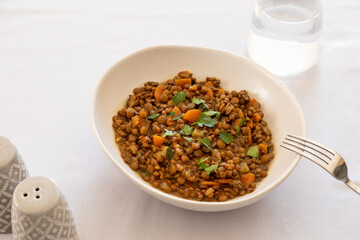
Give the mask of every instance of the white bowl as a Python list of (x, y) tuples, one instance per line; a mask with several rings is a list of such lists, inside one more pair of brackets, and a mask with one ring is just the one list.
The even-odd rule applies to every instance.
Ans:
[[(122, 59), (109, 69), (97, 85), (93, 98), (91, 119), (94, 132), (99, 143), (106, 154), (121, 171), (138, 186), (146, 192), (163, 201), (176, 206), (197, 211), (221, 211), (233, 209), (245, 206), (257, 201), (269, 193), (285, 180), (294, 169), (299, 161), (300, 156), (279, 147), (280, 142), (287, 134), (306, 135), (306, 129), (304, 117), (301, 108), (293, 95), (281, 81), (269, 72), (245, 57), (225, 51), (200, 47), (182, 46), (155, 46), (138, 51)], [(112, 127), (112, 116), (116, 114), (119, 109), (124, 107), (126, 100), (134, 88), (142, 86), (147, 81), (163, 82), (171, 78), (179, 72), (184, 70), (190, 70), (198, 80), (203, 80), (207, 76), (215, 76), (221, 79), (223, 88), (229, 90), (238, 90), (246, 89), (251, 97), (256, 98), (261, 104), (266, 120), (273, 135), (274, 150), (275, 157), (272, 161), (268, 172), (268, 176), (259, 183), (255, 191), (247, 195), (223, 202), (200, 202), (181, 198), (162, 192), (140, 178), (123, 160), (114, 139), (114, 131)]]

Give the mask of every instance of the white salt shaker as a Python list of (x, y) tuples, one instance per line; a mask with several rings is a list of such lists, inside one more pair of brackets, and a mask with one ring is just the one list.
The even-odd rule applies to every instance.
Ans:
[(16, 148), (7, 138), (0, 136), (0, 233), (11, 233), (11, 209), (12, 203), (13, 193), (17, 185), (28, 176), (28, 173), (20, 155), (19, 156), (18, 152)]
[(60, 239), (65, 240), (77, 240), (78, 238), (75, 224), (69, 207), (64, 197), (55, 183), (49, 178), (37, 176), (29, 178), (21, 182), (16, 188), (13, 195), (12, 218), (12, 226), (13, 236), (15, 240), (25, 240), (29, 239), (44, 240)]

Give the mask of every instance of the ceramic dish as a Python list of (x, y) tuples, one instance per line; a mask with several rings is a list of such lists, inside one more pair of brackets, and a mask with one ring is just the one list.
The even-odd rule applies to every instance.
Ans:
[[(294, 134), (305, 137), (306, 129), (304, 117), (301, 109), (295, 98), (283, 83), (273, 75), (247, 58), (225, 51), (200, 47), (180, 46), (155, 46), (138, 51), (122, 59), (109, 69), (97, 85), (93, 97), (91, 119), (94, 132), (99, 144), (110, 159), (121, 171), (138, 186), (146, 192), (163, 201), (176, 206), (192, 210), (203, 211), (221, 211), (233, 209), (245, 206), (257, 201), (272, 191), (289, 176), (298, 163), (300, 156), (280, 148), (279, 144), (286, 134)], [(214, 76), (221, 79), (222, 87), (227, 90), (238, 90), (246, 89), (251, 96), (259, 100), (262, 105), (262, 109), (273, 135), (273, 142), (275, 146), (275, 157), (272, 161), (266, 178), (260, 182), (255, 191), (242, 197), (238, 197), (224, 202), (200, 202), (181, 198), (162, 192), (141, 179), (123, 160), (114, 139), (114, 131), (112, 127), (112, 117), (120, 108), (124, 107), (128, 96), (135, 87), (141, 86), (148, 81), (154, 81), (161, 82), (171, 78), (181, 70), (190, 70), (198, 80), (203, 80), (207, 76)]]

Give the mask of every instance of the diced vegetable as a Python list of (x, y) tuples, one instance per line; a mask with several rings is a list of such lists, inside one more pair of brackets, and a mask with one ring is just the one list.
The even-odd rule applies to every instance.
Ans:
[(205, 86), (210, 87), (214, 87), (214, 86), (212, 82), (208, 81), (209, 82), (206, 82)]
[(249, 101), (249, 105), (252, 106), (254, 106), (252, 105), (258, 101), (254, 98), (253, 98)]
[(240, 179), (242, 183), (246, 186), (248, 186), (255, 181), (255, 175), (252, 173), (246, 173), (248, 174), (244, 174), (241, 178), (242, 179)]
[(197, 121), (198, 121), (199, 117), (201, 113), (201, 110), (197, 109), (193, 109), (188, 111), (184, 114), (183, 119), (188, 122), (193, 123)]
[(181, 79), (175, 79), (175, 85), (177, 85), (183, 87), (187, 84), (191, 84), (191, 79), (189, 78), (183, 78)]
[(254, 113), (253, 115), (253, 119), (255, 123), (259, 123), (260, 122), (262, 117), (261, 116), (259, 113)]
[(164, 85), (158, 85), (155, 90), (154, 95), (155, 98), (158, 102), (159, 100), (161, 95), (166, 88), (166, 86)]
[(174, 117), (178, 117), (176, 116), (181, 115), (182, 112), (181, 111), (176, 105), (172, 110), (172, 111), (176, 113), (172, 116)]
[(229, 184), (234, 180), (232, 179), (220, 179), (217, 181), (221, 184)]
[(204, 181), (203, 180), (202, 185), (207, 186), (211, 186), (220, 185), (218, 183), (211, 181)]
[(262, 155), (267, 154), (267, 146), (264, 144), (261, 143), (258, 145), (259, 149), (259, 153)]
[(250, 132), (248, 136), (248, 144), (251, 145), (253, 141), (252, 140), (252, 133)]
[(165, 138), (157, 135), (153, 135), (153, 144), (156, 146), (160, 146), (165, 142)]
[(206, 91), (206, 95), (207, 95), (211, 98), (209, 99), (213, 99), (214, 98), (214, 94), (212, 89), (208, 87), (204, 86), (206, 87), (204, 87)]
[(198, 88), (198, 86), (196, 85), (192, 85), (192, 87), (191, 85), (189, 89), (192, 91), (196, 91)]
[(245, 126), (250, 127), (248, 128), (253, 129), (254, 127), (254, 126), (253, 122), (249, 119), (247, 119), (246, 122)]

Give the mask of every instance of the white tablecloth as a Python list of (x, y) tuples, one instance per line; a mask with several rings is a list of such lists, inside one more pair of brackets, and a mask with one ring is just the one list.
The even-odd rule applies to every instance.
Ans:
[[(110, 239), (330, 239), (360, 239), (360, 197), (310, 161), (303, 159), (287, 180), (263, 200), (244, 208), (227, 212), (211, 213), (192, 212), (168, 205), (144, 193), (125, 177), (107, 158), (97, 143), (91, 129), (89, 112), (93, 90), (100, 77), (111, 65), (122, 57), (134, 51), (151, 45), (168, 44), (197, 45), (223, 49), (245, 54), (246, 39), (250, 24), (254, 1), (170, 1), (162, 0), (144, 1), (106, 0), (102, 1), (72, 0), (47, 1), (43, 0), (1, 0), (0, 5), (0, 135), (7, 136), (15, 143), (23, 157), (32, 176), (40, 175), (53, 178), (64, 193), (73, 212), (80, 238), (86, 240)], [(337, 150), (347, 161), (351, 178), (360, 184), (360, 126), (360, 2), (356, 0), (339, 1), (327, 0), (323, 3), (324, 13), (323, 35), (324, 39), (322, 56), (318, 66), (300, 75), (283, 79), (299, 101), (306, 117), (309, 137)], [(12, 239), (10, 235), (0, 235), (0, 239)]]

